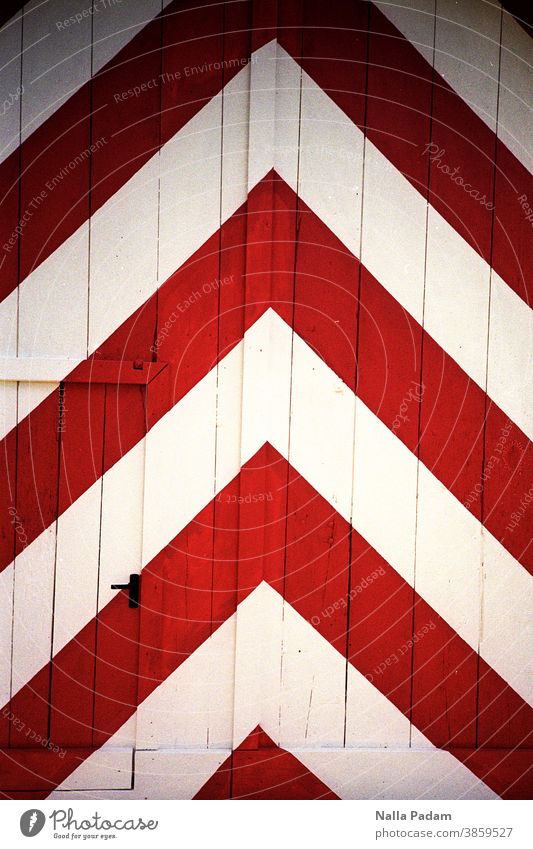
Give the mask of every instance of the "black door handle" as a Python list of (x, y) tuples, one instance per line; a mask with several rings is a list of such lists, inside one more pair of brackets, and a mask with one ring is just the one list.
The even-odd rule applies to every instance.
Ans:
[(140, 600), (140, 574), (130, 574), (130, 580), (128, 584), (117, 584), (111, 585), (111, 589), (126, 589), (130, 592), (128, 594), (129, 600), (129, 608), (138, 608)]

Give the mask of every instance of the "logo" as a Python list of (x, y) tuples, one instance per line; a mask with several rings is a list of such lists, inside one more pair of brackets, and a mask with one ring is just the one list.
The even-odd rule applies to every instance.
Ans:
[(41, 811), (37, 809), (31, 809), (22, 814), (20, 821), (20, 828), (23, 835), (27, 837), (32, 837), (38, 834), (44, 826), (46, 819), (45, 814)]

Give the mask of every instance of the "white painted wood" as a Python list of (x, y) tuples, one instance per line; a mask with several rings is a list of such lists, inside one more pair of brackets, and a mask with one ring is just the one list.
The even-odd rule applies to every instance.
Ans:
[(0, 572), (0, 705), (5, 706), (9, 701), (11, 696), (12, 650), (13, 609), (14, 587), (14, 571), (11, 567)]
[(146, 440), (146, 465), (143, 555), (143, 564), (148, 563), (214, 496), (216, 386), (216, 371), (212, 370), (167, 414), (150, 431)]
[(435, 0), (376, 0), (375, 4), (380, 10), (394, 25), (416, 48), (432, 66), (433, 48), (434, 44), (433, 40), (435, 12)]
[(43, 401), (58, 388), (58, 383), (54, 382), (42, 381), (44, 382), (32, 383), (22, 382), (18, 384), (18, 403), (17, 422), (19, 423), (28, 415)]
[[(532, 681), (533, 663), (531, 655), (532, 629), (531, 577), (497, 540), (483, 528), (482, 539), (483, 551), (482, 577), (481, 620), (479, 653), (494, 668), (505, 671), (505, 679), (519, 693), (531, 703), (531, 685), (527, 695), (527, 681)], [(524, 600), (517, 604), (517, 600)]]
[(134, 757), (135, 763), (134, 788), (130, 790), (82, 791), (66, 791), (63, 784), (47, 798), (67, 801), (79, 799), (92, 799), (99, 800), (118, 799), (122, 800), (133, 799), (192, 799), (195, 795), (230, 755), (231, 750), (178, 751), (170, 750), (150, 751), (136, 750)]
[(220, 205), (221, 222), (226, 221), (246, 200), (248, 192), (248, 143), (249, 127), (248, 120), (250, 105), (250, 78), (252, 65), (248, 64), (227, 83), (222, 92), (222, 113), (223, 127), (222, 150), (222, 179)]
[(0, 350), (3, 358), (15, 357), (17, 352), (18, 316), (18, 290), (14, 289), (0, 304)]
[(276, 743), (286, 748), (296, 745), (303, 747), (319, 747), (342, 746), (344, 739), (346, 700), (346, 660), (284, 600), (279, 596), (283, 610), (281, 665), (281, 693), (275, 688), (265, 706), (269, 711), (268, 718), (262, 720), (263, 726)]
[[(483, 390), (486, 385), (487, 349), (490, 266), (480, 257), (433, 208), (429, 205), (427, 227), (427, 263), (426, 272), (424, 328), (443, 346), (445, 350)], [(505, 394), (508, 405), (514, 400), (509, 390), (499, 385), (498, 398)], [(506, 286), (507, 302), (517, 296)], [(509, 353), (505, 357), (505, 367), (509, 367)], [(466, 337), (471, 339), (471, 343), (465, 345)], [(440, 340), (434, 332), (440, 330)], [(506, 340), (510, 334), (508, 329), (505, 334)]]
[(353, 517), (354, 525), (358, 531), (398, 572), (411, 585), (414, 579), (415, 526), (416, 520), (416, 458), (392, 432), (358, 399), (356, 413), (354, 496)]
[(530, 388), (533, 377), (533, 347), (531, 343), (531, 307), (509, 288), (493, 270), (491, 288), (488, 358), (487, 394), (494, 399), (501, 398), (505, 393), (507, 405), (505, 409), (512, 421), (520, 427), (530, 438), (533, 431), (533, 402)]
[(272, 167), (274, 158), (276, 107), (276, 83), (277, 49), (274, 39), (254, 53), (253, 60), (250, 64), (250, 95), (248, 123), (249, 127), (248, 148), (248, 192), (252, 189), (265, 175)]
[(232, 740), (235, 651), (235, 615), (224, 623), (147, 698), (142, 702), (137, 711), (137, 728), (136, 749), (192, 748), (217, 749), (231, 747)]
[(222, 94), (218, 94), (209, 101), (173, 138), (162, 147), (160, 155), (161, 180), (160, 184), (159, 279), (160, 285), (172, 274), (220, 227), (220, 212)]
[[(91, 15), (82, 12), (88, 8), (87, 0), (52, 0), (44, 4), (39, 0), (31, 0), (24, 6), (23, 43), (24, 54), (23, 67), (23, 78), (24, 88), (22, 118), (22, 135), (23, 141), (91, 77)], [(82, 15), (80, 22), (75, 21), (66, 28), (60, 26), (65, 20), (76, 15)]]
[[(33, 0), (24, 7), (24, 66), (30, 76), (28, 82), (36, 92), (25, 108), (24, 139), (55, 113), (60, 106), (91, 78), (91, 58), (93, 74), (106, 64), (154, 17), (172, 0), (143, 0), (142, 4), (115, 0), (94, 3), (94, 11), (91, 15), (91, 4), (83, 0), (46, 0)], [(14, 51), (18, 57), (22, 51), (20, 40), (20, 13), (16, 13), (3, 27), (0, 34), (2, 61), (2, 85), (16, 75), (13, 64), (7, 64)], [(18, 129), (13, 133), (7, 132), (0, 151), (1, 163), (18, 143)], [(95, 27), (91, 50), (91, 18)], [(9, 91), (16, 92), (17, 82), (15, 87), (8, 85)], [(81, 15), (81, 21), (69, 19)]]
[[(356, 416), (355, 395), (312, 350), (301, 338), (294, 334), (290, 428), (290, 463), (298, 469), (306, 468), (311, 474), (309, 481), (346, 521), (351, 521), (352, 513), (353, 460), (354, 454), (354, 423)], [(276, 438), (274, 444), (281, 453), (286, 454), (286, 449), (282, 441)], [(278, 325), (280, 332), (286, 330), (280, 320), (271, 315)], [(276, 418), (284, 422), (282, 413)]]
[[(458, 501), (451, 496), (443, 485), (420, 463), (419, 473), (416, 572), (415, 588), (434, 608), (447, 610), (446, 621), (474, 648), (479, 638), (479, 617), (481, 590), (481, 526), (471, 513)], [(519, 570), (527, 575), (524, 569), (517, 564)]]
[(276, 738), (279, 719), (280, 699), (280, 660), (283, 647), (281, 626), (284, 608), (282, 598), (264, 582), (239, 605), (236, 615), (235, 678), (233, 712), (233, 748), (237, 747), (257, 725), (261, 724), (265, 731)]

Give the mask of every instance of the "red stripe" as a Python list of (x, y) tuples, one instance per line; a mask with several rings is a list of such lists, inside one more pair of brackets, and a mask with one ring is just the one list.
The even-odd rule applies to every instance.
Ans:
[[(435, 166), (431, 166), (431, 204), (528, 304), (533, 301), (531, 254), (525, 250), (531, 228), (517, 199), (522, 194), (533, 197), (532, 177), (524, 166), (499, 142), (496, 157), (498, 173), (495, 197), (493, 184), (496, 136), (439, 75), (433, 72), (429, 64), (377, 8), (369, 4), (371, 9), (367, 90), (366, 135), (425, 198), (427, 193), (428, 154), (424, 152), (427, 144), (432, 143), (445, 150), (440, 162), (456, 172), (489, 203), (496, 202), (496, 223), (491, 255), (491, 211)], [(361, 106), (364, 66), (359, 67), (361, 48), (357, 47), (366, 29), (367, 4), (349, 4), (342, 0), (326, 3), (314, 2), (306, 5), (306, 38), (302, 66), (359, 128), (364, 129)], [(429, 132), (429, 114), (433, 116), (431, 136)], [(433, 88), (433, 107), (431, 112), (431, 92)]]
[[(483, 779), (500, 794), (504, 780), (510, 796), (524, 790), (517, 764), (523, 764), (523, 755), (509, 756), (510, 748), (531, 746), (531, 709), (373, 549), (267, 444), (228, 486), (143, 570), (140, 675), (138, 694), (135, 690), (139, 638), (137, 617), (128, 610), (125, 594), (118, 595), (100, 614), (97, 627), (107, 635), (98, 664), (94, 742), (99, 746), (126, 721), (140, 703), (186, 659), (227, 618), (264, 577), (286, 597), (288, 602), (343, 654), (348, 651), (348, 659), (436, 745), (452, 750), (504, 745), (499, 756), (490, 754), (495, 770)], [(236, 538), (235, 516), (223, 509), (237, 493), (243, 497), (239, 506), (239, 560), (213, 559), (213, 508), (219, 503), (217, 537)], [(47, 666), (12, 700), (11, 711), (26, 723), (50, 670)], [(61, 668), (74, 669), (85, 658), (93, 621), (53, 661)], [(79, 700), (72, 699), (70, 721), (82, 725), (95, 693), (79, 688)], [(266, 515), (267, 526), (258, 521), (257, 503), (243, 496), (258, 494), (264, 485), (272, 495)], [(486, 686), (498, 697), (480, 713), (477, 708), (477, 689)], [(471, 753), (471, 768), (479, 777), (484, 758)], [(430, 626), (423, 636), (404, 652), (403, 647), (426, 625)], [(215, 588), (224, 588), (213, 610), (210, 602)], [(350, 560), (345, 559), (347, 539), (350, 545)], [(454, 675), (442, 673), (453, 664)], [(413, 650), (416, 660), (412, 689)], [(499, 771), (497, 757), (506, 765)], [(397, 661), (387, 662), (396, 653)], [(48, 707), (41, 695), (43, 710)]]
[[(242, 208), (183, 266), (100, 349), (97, 356), (118, 359), (146, 356), (153, 339), (151, 316), (157, 302), (158, 326), (163, 327), (178, 303), (184, 308), (157, 350), (158, 359), (170, 367), (151, 383), (150, 426), (180, 400), (242, 336), (242, 331), (271, 304), (291, 324), (292, 304), (295, 299), (295, 330), (352, 389), (355, 374), (358, 262), (300, 201), (295, 298), (293, 294), (294, 195), (281, 181), (266, 179), (252, 192), (247, 206)], [(528, 520), (516, 523), (512, 518), (531, 482), (533, 461), (529, 440), (435, 342), (363, 268), (362, 272), (359, 342), (358, 396), (416, 454), (418, 450), (418, 414), (421, 418), (420, 457), (425, 464), (477, 517), (481, 519), (481, 474), (485, 474), (483, 523), (529, 571), (533, 566)], [(56, 519), (57, 468), (52, 455), (57, 450), (59, 393), (54, 393), (18, 426), (20, 473), (29, 462), (31, 466), (23, 476), (15, 506), (29, 543)], [(64, 431), (61, 435), (62, 473), (66, 485), (60, 488), (59, 509), (60, 514), (98, 478), (102, 471), (94, 459), (102, 428), (96, 388), (67, 385), (64, 396)], [(142, 431), (131, 416), (133, 396), (137, 397), (141, 415), (141, 396), (127, 386), (116, 390), (116, 433), (109, 437), (104, 472), (137, 442)], [(13, 432), (3, 441), (8, 482), (3, 509), (5, 534), (2, 567), (12, 560), (14, 479)], [(279, 237), (273, 258), (261, 227), (267, 226), (274, 196), (276, 206), (275, 223)], [(198, 303), (191, 304), (191, 296), (206, 282), (227, 281), (210, 287)], [(406, 395), (410, 398), (407, 422), (397, 418)], [(424, 351), (423, 394), (418, 411), (422, 343)], [(486, 405), (487, 411), (485, 458), (481, 454)], [(245, 291), (245, 261), (252, 295)], [(273, 284), (265, 272), (275, 267)]]

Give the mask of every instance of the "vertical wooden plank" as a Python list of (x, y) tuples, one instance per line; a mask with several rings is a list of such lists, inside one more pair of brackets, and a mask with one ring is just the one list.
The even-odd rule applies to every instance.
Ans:
[[(98, 479), (103, 472), (103, 454), (105, 403), (105, 385), (67, 384), (61, 387), (62, 404), (60, 430), (59, 514), (57, 524), (54, 609), (52, 655), (55, 659), (51, 670), (51, 698), (50, 739), (61, 746), (92, 746), (92, 725), (94, 702), (95, 651), (101, 512), (101, 483)], [(78, 485), (77, 470), (88, 454), (92, 462), (93, 481), (89, 488), (84, 474), (82, 489)], [(58, 655), (61, 650), (80, 629), (80, 622), (89, 623), (76, 639), (76, 650)], [(76, 512), (65, 509), (79, 496)]]
[[(269, 173), (272, 167), (274, 144), (274, 124), (275, 46), (267, 42), (275, 37), (277, 4), (269, 1), (264, 3), (252, 3), (251, 52), (265, 45), (250, 67), (250, 91), (248, 121), (248, 147), (247, 190), (249, 195), (246, 207), (244, 310), (244, 325), (249, 328), (263, 312), (271, 297), (271, 240), (273, 184)], [(237, 608), (233, 733), (232, 748), (238, 747), (257, 723), (257, 716), (264, 698), (262, 674), (258, 670), (258, 659), (264, 647), (264, 629), (271, 626), (262, 617), (258, 624), (259, 642), (254, 666), (253, 648), (245, 642), (249, 625), (246, 608)], [(277, 555), (269, 556), (270, 544), (273, 534), (268, 525), (268, 507), (264, 502), (240, 504), (239, 519), (237, 600), (241, 603), (266, 575), (273, 559), (280, 563), (279, 548), (272, 546)], [(264, 411), (264, 398), (258, 398), (258, 385), (264, 377), (264, 361), (261, 357), (261, 340), (255, 336), (245, 339), (242, 364), (242, 406), (241, 465), (247, 462), (257, 449), (257, 430), (262, 426), (260, 409)], [(241, 472), (240, 495), (268, 488), (269, 460), (261, 457), (255, 469), (253, 463)], [(258, 747), (257, 737), (248, 742), (253, 747)]]

